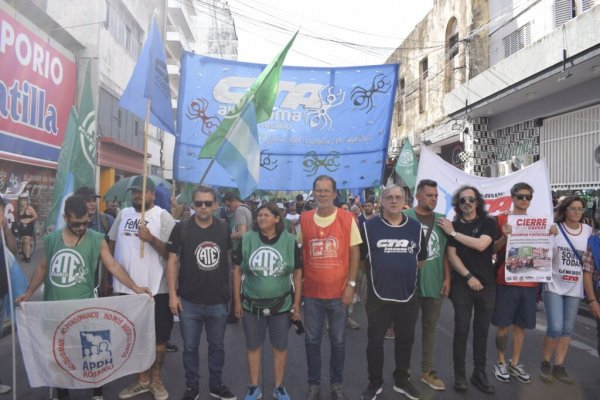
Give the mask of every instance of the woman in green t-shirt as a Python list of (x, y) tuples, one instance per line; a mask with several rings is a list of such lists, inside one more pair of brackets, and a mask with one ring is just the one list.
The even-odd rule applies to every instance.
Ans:
[(287, 400), (289, 397), (283, 385), (283, 380), (287, 356), (287, 342), (288, 332), (292, 321), (300, 320), (300, 309), (302, 277), (302, 271), (300, 267), (300, 251), (296, 243), (295, 237), (284, 229), (283, 219), (275, 203), (266, 203), (257, 208), (255, 230), (244, 234), (240, 248), (234, 255), (233, 296), (236, 316), (242, 321), (246, 339), (247, 357), (250, 375), (250, 384), (245, 399), (259, 399), (262, 395), (261, 388), (258, 386), (262, 346), (268, 328), (274, 359), (274, 377), (275, 387), (273, 391), (273, 397), (278, 400)]

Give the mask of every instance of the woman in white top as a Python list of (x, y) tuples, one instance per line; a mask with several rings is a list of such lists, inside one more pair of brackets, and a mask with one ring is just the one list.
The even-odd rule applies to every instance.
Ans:
[[(559, 204), (556, 217), (559, 233), (554, 238), (552, 269), (552, 280), (545, 285), (543, 296), (547, 320), (547, 329), (543, 341), (543, 357), (540, 376), (543, 381), (550, 382), (554, 379), (570, 384), (574, 381), (569, 377), (563, 364), (567, 353), (578, 310), (579, 304), (584, 292), (584, 274), (588, 274), (587, 279), (591, 278), (592, 270), (584, 271), (582, 263), (582, 258), (586, 251), (588, 239), (592, 232), (592, 228), (588, 225), (582, 223), (585, 202), (578, 196), (567, 196)], [(554, 355), (554, 366), (550, 361)]]

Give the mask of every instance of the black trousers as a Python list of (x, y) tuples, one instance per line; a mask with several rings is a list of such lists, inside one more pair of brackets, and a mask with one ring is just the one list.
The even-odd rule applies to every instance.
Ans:
[(466, 371), (465, 362), (467, 343), (471, 322), (473, 316), (473, 349), (474, 371), (486, 371), (486, 356), (488, 332), (494, 307), (495, 299), (495, 284), (484, 286), (484, 290), (478, 291), (474, 291), (469, 288), (465, 280), (459, 277), (453, 277), (450, 296), (452, 302), (454, 307), (454, 320), (455, 324), (453, 342), (453, 357), (455, 378), (459, 377), (466, 378)]
[(393, 321), (395, 334), (394, 353), (396, 367), (394, 373), (395, 382), (401, 382), (409, 377), (411, 351), (414, 338), (414, 331), (419, 309), (419, 300), (416, 292), (408, 302), (402, 303), (394, 303), (368, 300), (374, 296), (370, 293), (366, 306), (368, 322), (367, 366), (370, 384), (381, 385), (383, 381), (384, 350), (383, 345), (386, 331)]

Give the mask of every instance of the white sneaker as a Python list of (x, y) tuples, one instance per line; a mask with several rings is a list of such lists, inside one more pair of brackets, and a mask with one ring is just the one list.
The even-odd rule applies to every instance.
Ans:
[(496, 363), (495, 362), (493, 371), (495, 378), (501, 382), (506, 383), (510, 382), (510, 375), (508, 371), (508, 367), (506, 364), (502, 363)]
[(1, 384), (0, 382), (0, 394), (5, 394), (10, 392), (11, 391), (11, 387), (7, 385)]

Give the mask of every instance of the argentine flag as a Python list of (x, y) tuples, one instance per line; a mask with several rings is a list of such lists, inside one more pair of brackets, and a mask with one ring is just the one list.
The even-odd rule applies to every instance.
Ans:
[(255, 108), (254, 101), (249, 101), (231, 126), (229, 134), (225, 138), (220, 149), (216, 156), (216, 160), (234, 179), (238, 186), (242, 200), (252, 194), (257, 188), (259, 179), (260, 159), (260, 151)]

